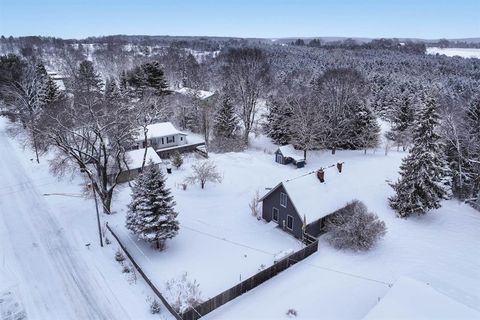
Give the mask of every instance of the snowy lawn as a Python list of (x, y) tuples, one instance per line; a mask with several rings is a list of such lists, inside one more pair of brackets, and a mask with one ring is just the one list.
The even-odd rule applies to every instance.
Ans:
[[(310, 160), (306, 170), (316, 166), (345, 160), (345, 169), (341, 176), (332, 176), (330, 186), (334, 185), (336, 192), (344, 192), (362, 201), (386, 223), (388, 230), (386, 236), (368, 253), (358, 253), (334, 250), (324, 239), (320, 238), (319, 251), (271, 280), (208, 315), (207, 319), (220, 319), (267, 318), (274, 319), (287, 318), (286, 311), (291, 308), (296, 310), (300, 319), (322, 318), (331, 319), (359, 319), (365, 316), (389, 290), (388, 283), (393, 283), (402, 276), (408, 276), (422, 282), (429, 282), (432, 287), (449, 297), (476, 310), (480, 310), (480, 259), (477, 252), (480, 247), (480, 213), (454, 200), (445, 201), (442, 208), (425, 216), (406, 219), (397, 218), (388, 205), (388, 197), (393, 193), (386, 181), (396, 180), (398, 168), (405, 153), (392, 151), (386, 156), (380, 151), (364, 155), (360, 152), (342, 151), (335, 156), (324, 153)], [(327, 188), (329, 183), (327, 174)]]
[(179, 213), (180, 231), (178, 236), (167, 242), (167, 248), (161, 253), (129, 233), (124, 226), (125, 222), (126, 205), (130, 200), (130, 188), (125, 188), (118, 196), (115, 204), (116, 214), (109, 218), (109, 224), (116, 230), (137, 260), (158, 286), (162, 288), (165, 282), (186, 272), (190, 279), (198, 280), (204, 299), (211, 297), (235, 285), (240, 281), (258, 272), (261, 265), (268, 266), (273, 264), (275, 254), (288, 249), (298, 250), (302, 246), (299, 241), (281, 231), (273, 224), (267, 224), (263, 221), (259, 221), (250, 214), (248, 204), (257, 190), (265, 193), (265, 187), (274, 186), (279, 180), (297, 173), (292, 167), (284, 167), (274, 163), (271, 155), (256, 151), (241, 153), (211, 154), (210, 159), (214, 161), (223, 177), (222, 183), (216, 184), (207, 183), (205, 189), (201, 189), (199, 185), (189, 185), (185, 191), (180, 186), (186, 176), (191, 173), (190, 167), (193, 163), (204, 160), (193, 155), (185, 156), (184, 165), (178, 170), (174, 169), (172, 174), (168, 176), (167, 184), (171, 189), (177, 203), (176, 209)]

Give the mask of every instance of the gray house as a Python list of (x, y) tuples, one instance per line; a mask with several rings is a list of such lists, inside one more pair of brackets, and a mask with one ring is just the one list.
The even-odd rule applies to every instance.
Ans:
[(297, 150), (290, 144), (288, 145), (281, 146), (276, 150), (275, 155), (275, 160), (277, 163), (284, 164), (284, 165), (292, 163), (298, 167), (296, 168), (300, 168), (304, 167), (305, 163), (305, 159), (303, 155), (303, 151)]
[[(342, 192), (341, 184), (343, 180), (338, 177), (341, 173), (331, 170), (328, 176), (330, 184), (321, 183), (316, 174), (313, 173), (279, 183), (260, 199), (262, 202), (262, 218), (268, 222), (273, 222), (278, 224), (280, 228), (300, 239), (304, 238), (304, 231), (310, 235), (316, 237), (320, 235), (324, 232), (324, 222), (327, 217), (352, 199), (352, 194)], [(343, 181), (345, 184), (349, 181)], [(333, 179), (336, 175), (337, 179)]]

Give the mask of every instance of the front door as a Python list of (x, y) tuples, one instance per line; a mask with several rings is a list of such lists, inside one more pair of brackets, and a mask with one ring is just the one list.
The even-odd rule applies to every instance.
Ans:
[(282, 164), (283, 164), (283, 159), (282, 155), (278, 154), (276, 156), (276, 162)]

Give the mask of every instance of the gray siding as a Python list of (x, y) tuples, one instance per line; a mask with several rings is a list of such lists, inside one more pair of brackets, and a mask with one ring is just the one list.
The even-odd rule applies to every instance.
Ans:
[[(273, 217), (273, 208), (277, 208), (279, 212), (278, 224), (282, 229), (285, 221), (285, 231), (290, 233), (301, 240), (303, 236), (302, 226), (304, 222), (295, 209), (291, 200), (287, 195), (287, 207), (280, 206), (280, 194), (283, 193), (287, 194), (282, 185), (280, 185), (266, 197), (263, 199), (262, 212), (262, 218), (268, 222), (272, 221)], [(289, 215), (293, 217), (293, 230), (287, 229), (287, 216)]]

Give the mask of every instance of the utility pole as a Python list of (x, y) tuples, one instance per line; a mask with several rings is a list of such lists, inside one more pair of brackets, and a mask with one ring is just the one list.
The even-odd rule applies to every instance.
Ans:
[(100, 244), (102, 248), (103, 246), (103, 241), (101, 232), (101, 228), (99, 212), (97, 199), (96, 192), (94, 186), (90, 184), (91, 188), (92, 188), (95, 202), (96, 213), (97, 217), (97, 221), (99, 236)]

